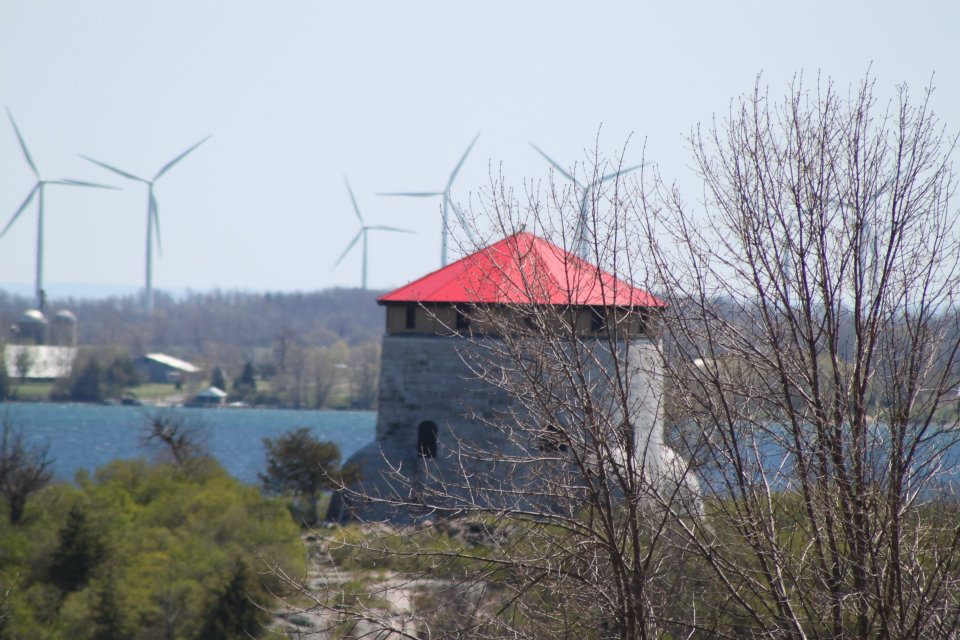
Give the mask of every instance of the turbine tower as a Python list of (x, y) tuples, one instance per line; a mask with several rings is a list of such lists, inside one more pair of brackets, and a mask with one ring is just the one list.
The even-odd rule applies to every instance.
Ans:
[(476, 245), (476, 238), (468, 224), (461, 210), (451, 199), (450, 190), (461, 168), (480, 135), (477, 133), (458, 162), (450, 175), (443, 191), (417, 192), (388, 192), (378, 193), (378, 195), (387, 196), (415, 197), (419, 198), (442, 197), (441, 259), (441, 266), (447, 266), (447, 251), (449, 231), (449, 209), (453, 210), (472, 243)]
[(116, 189), (112, 186), (89, 182), (70, 179), (46, 180), (42, 178), (30, 154), (24, 139), (14, 120), (11, 112), (7, 108), (7, 113), (19, 142), (24, 156), (36, 179), (36, 183), (20, 206), (13, 215), (0, 233), (1, 239), (24, 212), (36, 196), (38, 200), (38, 206), (36, 252), (35, 292), (37, 303), (37, 308), (42, 311), (45, 304), (45, 296), (43, 288), (44, 218), (44, 190), (47, 185), (58, 185)]
[[(888, 224), (879, 232), (870, 221), (867, 213), (863, 212), (860, 248), (857, 256), (859, 268), (863, 274), (870, 270), (869, 292), (871, 296), (875, 294), (877, 282), (880, 253), (879, 247), (880, 235), (886, 236), (889, 232)], [(896, 180), (892, 177), (880, 185), (878, 189), (868, 196), (863, 204), (864, 207), (871, 208), (884, 193), (894, 186)], [(826, 203), (842, 208), (855, 209), (856, 203), (841, 199), (829, 198)]]
[(368, 232), (372, 230), (376, 230), (406, 233), (415, 233), (409, 230), (395, 227), (380, 225), (367, 225), (364, 220), (361, 214), (353, 192), (345, 176), (344, 181), (349, 194), (354, 211), (361, 225), (360, 229), (338, 259), (334, 265), (334, 269), (338, 266), (355, 245), (362, 237), (362, 289), (367, 290), (368, 256)]
[(646, 166), (646, 162), (617, 170), (608, 174), (600, 176), (599, 179), (585, 185), (580, 182), (572, 175), (532, 142), (529, 144), (562, 175), (571, 181), (581, 193), (578, 218), (575, 234), (575, 240), (574, 253), (581, 258), (587, 259), (589, 251), (589, 244), (588, 205), (591, 192), (604, 183), (625, 174)]
[(160, 233), (158, 205), (154, 191), (155, 183), (174, 166), (212, 136), (208, 135), (168, 162), (150, 179), (140, 177), (100, 161), (81, 154), (81, 157), (101, 167), (128, 179), (146, 184), (148, 188), (147, 211), (146, 258), (146, 267), (144, 301), (144, 309), (146, 313), (151, 313), (153, 309), (152, 263), (153, 235), (156, 231), (156, 244), (162, 258), (162, 249)]

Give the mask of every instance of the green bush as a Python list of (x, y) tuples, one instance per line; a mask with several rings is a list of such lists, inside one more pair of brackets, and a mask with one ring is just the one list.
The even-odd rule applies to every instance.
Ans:
[[(251, 631), (259, 628), (237, 602), (242, 589), (244, 602), (272, 606), (272, 596), (281, 586), (273, 576), (254, 569), (262, 558), (292, 570), (302, 560), (298, 529), (282, 501), (264, 498), (257, 489), (234, 480), (214, 461), (206, 459), (187, 473), (173, 464), (150, 464), (142, 460), (114, 461), (90, 475), (79, 474), (75, 485), (52, 485), (31, 500), (20, 526), (0, 525), (0, 585), (10, 590), (6, 605), (9, 611), (1, 638), (35, 638), (87, 640), (127, 637), (197, 638), (213, 619), (228, 620), (222, 626), (238, 620)], [(237, 578), (239, 566), (244, 566), (245, 576)]]
[(91, 358), (86, 363), (79, 373), (74, 379), (70, 387), (69, 394), (69, 399), (78, 402), (99, 402), (103, 400), (104, 396), (104, 391), (103, 370), (96, 358)]

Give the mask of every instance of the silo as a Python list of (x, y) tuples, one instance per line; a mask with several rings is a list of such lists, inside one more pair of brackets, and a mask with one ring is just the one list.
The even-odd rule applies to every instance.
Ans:
[(75, 315), (68, 310), (61, 310), (54, 315), (51, 325), (51, 330), (50, 343), (59, 346), (76, 346), (77, 340), (77, 319)]
[(45, 343), (47, 321), (44, 315), (40, 310), (35, 309), (31, 309), (24, 312), (17, 324), (17, 341), (22, 344), (32, 344), (41, 345)]

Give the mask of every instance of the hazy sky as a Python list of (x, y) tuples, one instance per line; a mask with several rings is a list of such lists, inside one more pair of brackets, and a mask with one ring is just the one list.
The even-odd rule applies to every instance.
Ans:
[[(119, 192), (50, 186), (46, 203), (46, 283), (143, 284), (146, 187), (108, 174), (77, 157), (82, 152), (137, 174), (153, 175), (169, 159), (207, 134), (214, 136), (157, 183), (164, 253), (153, 269), (157, 288), (301, 290), (360, 285), (360, 251), (332, 270), (333, 263), (358, 229), (341, 177), (348, 175), (368, 223), (410, 227), (417, 235), (371, 234), (370, 286), (394, 287), (439, 267), (439, 201), (377, 197), (378, 190), (438, 190), (474, 134), (483, 131), (455, 186), (454, 197), (465, 202), (488, 183), (488, 169), (502, 170), (512, 184), (548, 176), (549, 167), (527, 144), (532, 140), (564, 164), (580, 163), (600, 132), (600, 150), (615, 154), (632, 134), (626, 162), (639, 157), (642, 144), (668, 177), (687, 180), (689, 157), (683, 138), (690, 128), (725, 112), (732, 97), (750, 90), (759, 72), (779, 96), (795, 73), (828, 75), (844, 86), (861, 78), (869, 67), (887, 96), (897, 82), (908, 82), (918, 94), (934, 75), (934, 108), (954, 131), (960, 128), (960, 57), (956, 42), (960, 13), (956, 0), (937, 2), (745, 2), (384, 1), (92, 0), (0, 0), (0, 104), (10, 107), (44, 177), (98, 180), (123, 187)], [(7, 119), (0, 120), (0, 225), (4, 225), (35, 183)], [(36, 215), (32, 207), (0, 242), (0, 283), (33, 283)]]

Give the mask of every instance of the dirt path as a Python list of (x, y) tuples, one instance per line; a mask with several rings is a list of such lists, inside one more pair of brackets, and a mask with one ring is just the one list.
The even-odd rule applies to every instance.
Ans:
[(422, 629), (415, 616), (417, 601), (423, 596), (451, 586), (449, 581), (422, 578), (412, 579), (384, 571), (350, 572), (337, 570), (317, 536), (308, 534), (303, 537), (309, 562), (306, 577), (301, 584), (299, 595), (278, 611), (270, 627), (276, 636), (304, 640), (325, 640), (335, 638), (368, 638), (372, 640), (389, 640), (422, 636)]

